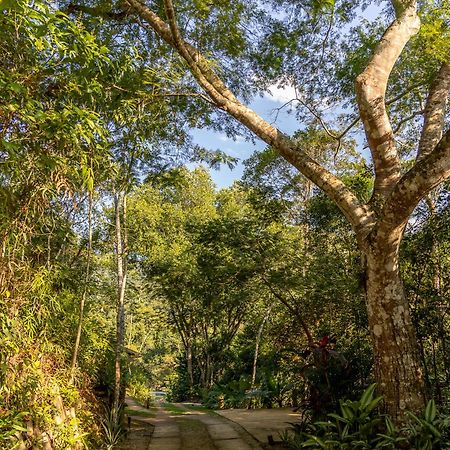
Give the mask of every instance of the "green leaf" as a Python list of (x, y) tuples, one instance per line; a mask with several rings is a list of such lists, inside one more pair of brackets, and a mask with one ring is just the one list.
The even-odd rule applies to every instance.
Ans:
[(385, 420), (387, 430), (391, 435), (395, 433), (395, 426), (391, 419), (388, 417), (386, 417)]
[[(316, 421), (318, 422), (314, 422), (314, 426), (315, 425), (325, 428), (334, 428), (337, 426), (333, 423), (324, 421)], [(338, 417), (340, 417), (339, 415)]]
[(337, 414), (333, 413), (329, 413), (328, 416), (333, 418), (339, 421), (344, 423), (348, 423), (348, 419), (341, 416)]
[(422, 420), (417, 417), (414, 413), (407, 411), (409, 412), (406, 412), (407, 415), (412, 418), (417, 422), (420, 424), (422, 424)]
[(435, 419), (437, 411), (435, 402), (434, 400), (430, 400), (427, 404), (425, 411), (425, 415), (424, 416), (426, 421), (431, 423)]
[(383, 398), (384, 397), (380, 396), (376, 398), (367, 406), (366, 410), (367, 412), (371, 412), (383, 399)]
[(342, 439), (345, 439), (347, 437), (349, 430), (349, 424), (346, 424), (342, 432), (342, 436), (341, 434)]
[(8, 10), (15, 11), (19, 11), (22, 9), (17, 0), (0, 0), (0, 9), (1, 11)]
[(342, 403), (341, 406), (341, 408), (344, 418), (348, 419), (352, 419), (354, 416), (354, 414), (350, 407), (346, 404)]
[(372, 400), (375, 388), (376, 388), (376, 384), (375, 383), (371, 385), (370, 385), (364, 392), (360, 399), (361, 405), (364, 409), (365, 408), (369, 405)]
[(434, 436), (438, 438), (442, 437), (441, 436), (441, 434), (437, 428), (430, 423), (426, 422), (424, 422), (424, 426), (429, 429)]
[(9, 89), (18, 94), (23, 93), (27, 90), (21, 84), (14, 82), (8, 84)]
[(308, 440), (303, 443), (303, 446), (308, 446), (317, 445), (317, 444), (322, 448), (326, 448), (326, 445), (324, 441), (318, 437), (316, 436), (310, 435)]

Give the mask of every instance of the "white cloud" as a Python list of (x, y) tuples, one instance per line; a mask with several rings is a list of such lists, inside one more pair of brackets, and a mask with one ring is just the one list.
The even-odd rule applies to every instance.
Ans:
[(234, 138), (230, 138), (223, 134), (220, 134), (218, 137), (220, 141), (229, 143), (233, 142), (232, 143), (240, 144), (245, 142), (245, 140), (242, 136), (238, 135)]
[(292, 85), (287, 85), (283, 87), (280, 87), (276, 85), (271, 85), (263, 96), (267, 99), (279, 103), (286, 103), (291, 100), (296, 98), (296, 94), (295, 89)]

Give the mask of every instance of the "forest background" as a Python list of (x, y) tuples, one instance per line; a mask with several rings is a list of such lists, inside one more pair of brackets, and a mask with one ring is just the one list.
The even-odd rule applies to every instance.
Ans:
[[(368, 5), (349, 2), (206, 2), (197, 0), (173, 6), (170, 1), (153, 3), (151, 10), (139, 3), (61, 3), (1, 1), (0, 204), (1, 265), (0, 270), (0, 439), (9, 446), (46, 444), (53, 448), (102, 447), (106, 439), (98, 417), (105, 401), (113, 424), (118, 423), (125, 389), (144, 402), (154, 389), (165, 389), (174, 400), (200, 399), (211, 407), (269, 407), (291, 405), (308, 410), (312, 421), (335, 409), (340, 398), (357, 398), (375, 380), (395, 423), (402, 424), (406, 409), (419, 413), (431, 397), (445, 410), (449, 397), (450, 372), (448, 299), (449, 293), (449, 165), (448, 111), (450, 30), (448, 1), (420, 2), (421, 29), (414, 29), (416, 2), (380, 3), (378, 19), (369, 22), (357, 14)], [(236, 165), (236, 157), (195, 144), (192, 129), (211, 129), (231, 138), (251, 141), (259, 137), (268, 144), (245, 161), (242, 179), (218, 191), (207, 169)], [(393, 33), (406, 22), (409, 26), (403, 53), (392, 60), (388, 90), (372, 98), (361, 88), (355, 100), (355, 78), (376, 66), (386, 28)], [(295, 96), (284, 105), (300, 125), (288, 138), (242, 105), (274, 86), (292, 89)], [(397, 269), (382, 273), (395, 304), (377, 297), (378, 271), (388, 267), (392, 256)], [(361, 156), (363, 131), (372, 161)], [(390, 233), (395, 243), (385, 253), (383, 237)], [(379, 321), (388, 310), (392, 318), (383, 330)], [(403, 285), (390, 276), (402, 273)], [(388, 372), (394, 360), (400, 372)], [(394, 163), (384, 156), (395, 151)]]

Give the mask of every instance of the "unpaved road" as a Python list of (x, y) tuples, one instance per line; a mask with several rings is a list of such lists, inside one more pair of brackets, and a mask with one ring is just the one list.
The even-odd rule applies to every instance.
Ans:
[[(266, 447), (259, 442), (237, 422), (217, 414), (189, 404), (176, 404), (165, 407), (162, 403), (148, 411), (128, 397), (127, 403), (132, 422), (132, 426), (127, 439), (121, 447), (121, 450), (260, 450)], [(146, 412), (153, 417), (145, 417)], [(136, 416), (130, 411), (136, 411)]]

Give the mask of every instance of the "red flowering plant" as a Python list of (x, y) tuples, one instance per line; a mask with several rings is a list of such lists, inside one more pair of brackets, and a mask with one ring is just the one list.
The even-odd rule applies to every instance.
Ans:
[(318, 341), (310, 340), (308, 346), (301, 354), (305, 362), (300, 369), (300, 373), (306, 385), (306, 395), (301, 407), (309, 412), (314, 420), (323, 416), (337, 403), (337, 398), (338, 388), (342, 380), (345, 380), (347, 370), (349, 366), (345, 357), (339, 352), (334, 349), (335, 341), (331, 336), (324, 336)]

